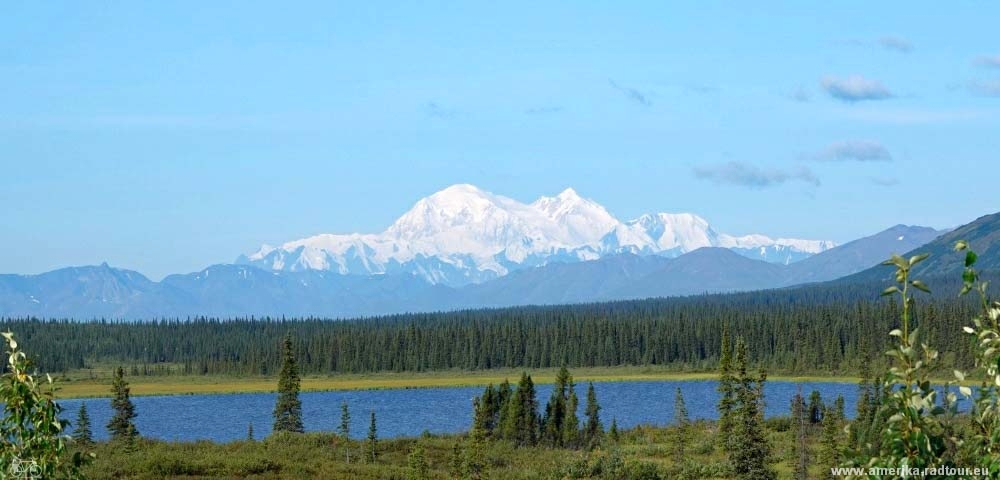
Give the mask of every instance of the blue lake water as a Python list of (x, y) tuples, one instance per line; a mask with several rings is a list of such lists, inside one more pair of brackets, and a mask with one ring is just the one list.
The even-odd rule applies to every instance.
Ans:
[[(472, 398), (481, 394), (483, 388), (442, 388), (312, 392), (301, 394), (304, 424), (307, 431), (335, 431), (340, 422), (340, 404), (346, 400), (352, 417), (351, 437), (362, 438), (367, 435), (370, 411), (376, 412), (379, 438), (416, 436), (427, 430), (432, 433), (455, 433), (468, 430), (472, 420)], [(256, 439), (270, 434), (276, 393), (245, 393), (241, 394), (154, 396), (132, 398), (137, 412), (136, 426), (142, 436), (150, 438), (187, 441), (205, 439), (221, 442), (246, 439), (248, 425), (252, 422)], [(672, 421), (675, 390), (681, 388), (690, 417), (694, 419), (712, 419), (716, 417), (717, 381), (595, 382), (595, 390), (602, 409), (600, 415), (606, 428), (614, 417), (622, 429), (642, 424), (665, 425)], [(766, 416), (788, 415), (791, 399), (800, 387), (807, 397), (812, 390), (818, 390), (826, 402), (832, 403), (838, 395), (844, 396), (847, 416), (852, 416), (859, 391), (858, 385), (849, 383), (812, 383), (768, 382), (765, 388)], [(96, 399), (68, 399), (58, 401), (64, 408), (63, 417), (73, 421), (81, 403), (86, 403), (96, 439), (107, 439), (106, 425), (111, 415), (110, 398)], [(543, 408), (551, 393), (552, 385), (541, 385), (537, 387), (539, 402)], [(587, 387), (586, 383), (577, 385), (582, 419)]]

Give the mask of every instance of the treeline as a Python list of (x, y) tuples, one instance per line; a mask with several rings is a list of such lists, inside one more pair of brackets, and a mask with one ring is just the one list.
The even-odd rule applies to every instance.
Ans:
[[(722, 331), (727, 327), (746, 341), (750, 363), (773, 372), (790, 373), (829, 372), (855, 374), (863, 358), (872, 358), (877, 369), (890, 339), (885, 333), (899, 325), (898, 305), (875, 297), (880, 285), (837, 285), (745, 293), (565, 306), (508, 308), (391, 316), (341, 321), (322, 319), (215, 319), (161, 320), (144, 322), (7, 319), (0, 321), (0, 329), (14, 331), (33, 346), (34, 363), (42, 371), (62, 372), (104, 365), (124, 365), (133, 375), (202, 374), (275, 375), (281, 367), (279, 343), (286, 334), (292, 334), (299, 367), (304, 374), (419, 371), (461, 369), (581, 367), (631, 365), (668, 365), (686, 369), (711, 370), (718, 364)], [(949, 355), (944, 362), (961, 368), (972, 364), (968, 338), (960, 334), (977, 307), (953, 296), (961, 286), (953, 282), (929, 282), (938, 295), (918, 300), (914, 315), (916, 325), (926, 324), (925, 335)]]

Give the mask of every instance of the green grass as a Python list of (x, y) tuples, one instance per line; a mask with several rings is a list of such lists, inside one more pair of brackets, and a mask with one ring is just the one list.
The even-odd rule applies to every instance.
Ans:
[[(302, 378), (302, 391), (357, 390), (481, 386), (491, 383), (497, 384), (508, 378), (513, 382), (520, 376), (522, 369), (494, 369), (496, 370), (352, 374), (324, 376), (306, 376)], [(126, 376), (133, 395), (169, 395), (271, 392), (276, 390), (277, 376), (177, 375), (161, 376)], [(689, 372), (660, 366), (622, 367), (573, 368), (576, 383), (595, 381), (713, 380), (718, 379), (717, 372)], [(74, 371), (57, 380), (59, 398), (75, 398), (106, 397), (110, 395), (111, 370)], [(780, 376), (769, 376), (769, 380), (783, 381), (856, 383), (859, 379), (842, 376)], [(553, 383), (558, 369), (532, 369), (531, 374), (535, 383)]]

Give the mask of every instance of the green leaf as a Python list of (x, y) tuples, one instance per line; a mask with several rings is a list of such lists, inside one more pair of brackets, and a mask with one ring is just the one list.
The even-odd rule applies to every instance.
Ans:
[(925, 283), (919, 280), (913, 280), (915, 281), (911, 281), (911, 285), (920, 290), (925, 292), (930, 293), (930, 290)]
[(954, 370), (954, 375), (957, 380), (961, 382), (965, 380), (965, 376), (964, 373), (958, 370)]
[(893, 294), (899, 292), (899, 291), (898, 287), (894, 286), (893, 286), (886, 288), (880, 295), (885, 296)]
[(970, 387), (964, 386), (960, 386), (959, 389), (960, 393), (967, 398), (972, 396), (972, 391)]
[(964, 250), (968, 248), (968, 242), (965, 240), (960, 240), (955, 243), (954, 248), (955, 251), (960, 251)]
[(899, 329), (895, 329), (889, 332), (890, 337), (891, 336), (895, 336), (900, 337), (902, 336), (902, 331)]
[(975, 263), (977, 259), (977, 256), (973, 251), (969, 250), (971, 251), (967, 251), (965, 261), (965, 267), (970, 267)]

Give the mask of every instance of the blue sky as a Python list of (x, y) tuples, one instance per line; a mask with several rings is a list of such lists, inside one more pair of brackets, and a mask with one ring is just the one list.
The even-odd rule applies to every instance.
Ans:
[(241, 2), (125, 2), (116, 5), (75, 2), (22, 2), (6, 5), (0, 20), (0, 257), (0, 272), (27, 273), (104, 261), (156, 277), (229, 261), (264, 242), (276, 243), (322, 232), (381, 231), (419, 198), (454, 183), (470, 183), (526, 202), (571, 186), (624, 220), (649, 211), (694, 212), (708, 219), (718, 231), (847, 241), (901, 223), (948, 227), (997, 211), (1000, 139), (1000, 38), (995, 34), (1000, 5), (992, 3), (839, 2), (822, 7), (812, 1), (742, 5), (731, 2), (639, 3), (583, 2), (550, 3), (324, 2), (272, 5)]

